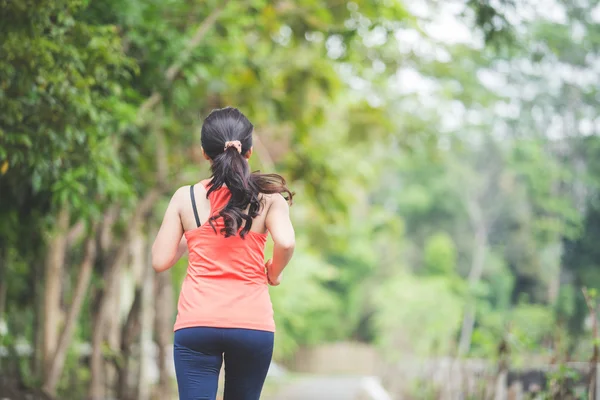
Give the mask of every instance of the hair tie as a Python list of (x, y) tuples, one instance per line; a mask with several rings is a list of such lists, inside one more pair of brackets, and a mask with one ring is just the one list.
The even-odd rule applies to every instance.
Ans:
[(235, 147), (240, 154), (242, 153), (242, 145), (240, 141), (239, 140), (235, 140), (233, 141), (228, 141), (225, 143), (224, 150), (225, 151), (229, 148), (231, 147)]

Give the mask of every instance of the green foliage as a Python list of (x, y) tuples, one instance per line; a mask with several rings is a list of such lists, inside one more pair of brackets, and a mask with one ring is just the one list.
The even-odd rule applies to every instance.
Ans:
[[(584, 286), (593, 290), (600, 290), (600, 275), (597, 268), (600, 264), (600, 252), (597, 245), (600, 234), (599, 224), (600, 220), (600, 204), (597, 199), (600, 198), (598, 192), (594, 191), (588, 200), (587, 209), (581, 235), (575, 240), (566, 240), (563, 258), (563, 263), (566, 269), (574, 275), (576, 289)], [(562, 314), (569, 317), (569, 324), (571, 331), (577, 334), (583, 334), (583, 322), (588, 313), (586, 305), (580, 290), (570, 289), (565, 289), (561, 306)], [(598, 152), (589, 160), (593, 164), (597, 159)]]
[(118, 126), (123, 123), (129, 106), (121, 100), (122, 85), (136, 67), (124, 54), (116, 27), (89, 25), (78, 20), (77, 15), (82, 6), (80, 1), (67, 0), (63, 1), (45, 1), (32, 7), (10, 2), (3, 2), (1, 12), (5, 19), (0, 46), (3, 56), (0, 62), (0, 107), (3, 111), (0, 117), (0, 161), (9, 161), (1, 179), (3, 189), (15, 196), (14, 201), (22, 200), (28, 188), (33, 194), (43, 193), (57, 204), (69, 203), (76, 213), (88, 213), (96, 204), (86, 201), (96, 193), (102, 199), (127, 192), (128, 188), (120, 176), (120, 166), (113, 142), (117, 140)]
[(440, 390), (435, 387), (432, 383), (430, 379), (415, 379), (411, 384), (410, 392), (411, 398), (418, 400), (434, 400), (439, 399), (440, 394)]
[(83, 347), (84, 343), (77, 341), (67, 354), (65, 370), (68, 372), (63, 375), (58, 390), (59, 396), (62, 398), (85, 398), (89, 384), (90, 378), (90, 370), (86, 365), (82, 365), (80, 352)]
[(324, 288), (323, 283), (334, 280), (337, 276), (335, 268), (321, 259), (318, 255), (301, 252), (295, 256), (284, 275), (284, 282), (281, 286), (271, 290), (271, 294), (278, 333), (275, 352), (278, 357), (291, 356), (299, 344), (314, 344), (324, 341), (333, 336), (342, 328), (341, 321), (334, 317), (342, 309), (343, 305), (335, 295)]
[(549, 374), (547, 387), (538, 394), (539, 398), (551, 400), (552, 399), (560, 399), (567, 398), (580, 400), (584, 400), (589, 398), (587, 391), (580, 387), (578, 391), (572, 389), (574, 382), (580, 382), (583, 377), (580, 372), (563, 364), (559, 365), (557, 370), (553, 371)]
[(433, 275), (452, 276), (456, 269), (456, 249), (453, 241), (451, 237), (444, 233), (438, 233), (431, 236), (427, 241), (424, 250), (424, 267), (427, 274)]
[(400, 274), (383, 282), (375, 300), (379, 310), (375, 318), (375, 323), (380, 333), (379, 338), (380, 345), (386, 349), (386, 355), (391, 358), (397, 358), (408, 352), (420, 356), (446, 354), (453, 349), (453, 338), (460, 324), (464, 304), (461, 297), (457, 295), (447, 280), (441, 277), (416, 278), (408, 274)]
[(510, 314), (510, 320), (516, 335), (522, 337), (524, 345), (531, 343), (541, 343), (545, 337), (550, 333), (555, 322), (551, 310), (541, 305), (536, 305), (524, 304), (516, 307)]
[(527, 189), (530, 203), (533, 209), (532, 211), (540, 216), (534, 223), (534, 233), (539, 236), (539, 241), (550, 241), (558, 234), (568, 237), (576, 237), (581, 221), (581, 215), (573, 208), (571, 200), (567, 194), (556, 192), (556, 182), (565, 181), (569, 179), (572, 172), (565, 168), (561, 161), (545, 151), (541, 141), (534, 141), (522, 140), (514, 150), (512, 162), (518, 174), (518, 178), (523, 180)]

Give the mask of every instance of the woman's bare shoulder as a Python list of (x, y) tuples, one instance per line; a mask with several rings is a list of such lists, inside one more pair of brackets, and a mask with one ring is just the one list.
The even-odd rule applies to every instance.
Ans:
[(192, 186), (196, 201), (206, 198), (207, 189), (205, 188), (210, 181), (210, 179), (206, 179), (192, 185), (186, 185), (179, 187), (175, 192), (171, 198), (179, 203), (185, 201), (189, 201), (191, 196), (191, 190)]
[(284, 203), (288, 204), (287, 200), (283, 195), (279, 193), (267, 194), (261, 193), (260, 196), (261, 201), (263, 201), (264, 205), (267, 210), (274, 204)]
[(203, 187), (205, 189), (209, 186), (212, 179), (210, 178), (206, 178), (208, 179), (204, 179), (200, 181), (199, 181), (198, 185)]

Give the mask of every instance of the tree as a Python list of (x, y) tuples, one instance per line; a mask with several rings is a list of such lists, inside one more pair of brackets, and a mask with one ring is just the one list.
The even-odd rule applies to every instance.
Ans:
[[(2, 163), (0, 190), (4, 193), (0, 205), (2, 212), (2, 245), (18, 251), (6, 255), (3, 265), (5, 277), (11, 272), (10, 265), (17, 260), (29, 262), (46, 258), (45, 269), (30, 269), (31, 274), (43, 274), (45, 278), (35, 292), (44, 296), (35, 299), (38, 321), (38, 372), (46, 375), (41, 379), (52, 380), (48, 390), (53, 393), (56, 387), (55, 367), (60, 371), (68, 341), (80, 307), (82, 292), (74, 300), (64, 333), (58, 335), (62, 319), (61, 300), (63, 294), (64, 264), (72, 221), (84, 217), (94, 219), (102, 209), (104, 202), (128, 193), (121, 171), (121, 165), (112, 145), (118, 125), (124, 118), (117, 112), (128, 108), (120, 96), (121, 85), (135, 67), (123, 53), (120, 39), (113, 27), (89, 25), (75, 19), (82, 6), (78, 1), (42, 2), (34, 8), (25, 4), (7, 3), (2, 5), (3, 20), (1, 49), (3, 54), (0, 76), (2, 87), (0, 123), (0, 159)], [(86, 254), (84, 264), (88, 265), (93, 261)], [(51, 232), (52, 238), (46, 239), (45, 232)], [(15, 295), (8, 289), (9, 298)]]

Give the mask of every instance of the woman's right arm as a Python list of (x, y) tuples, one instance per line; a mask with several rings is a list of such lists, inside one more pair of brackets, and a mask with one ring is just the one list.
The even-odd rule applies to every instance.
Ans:
[(295, 246), (295, 233), (290, 219), (289, 210), (289, 205), (283, 196), (279, 195), (274, 195), (273, 200), (266, 217), (266, 226), (274, 242), (273, 258), (267, 264), (267, 271), (269, 282), (275, 286), (279, 284), (282, 272), (292, 258)]
[(186, 196), (183, 188), (179, 188), (174, 194), (167, 208), (160, 228), (152, 247), (152, 265), (156, 272), (162, 272), (172, 267), (182, 255), (181, 246), (181, 242), (186, 239), (183, 237), (184, 233), (179, 213), (179, 205), (184, 197)]

